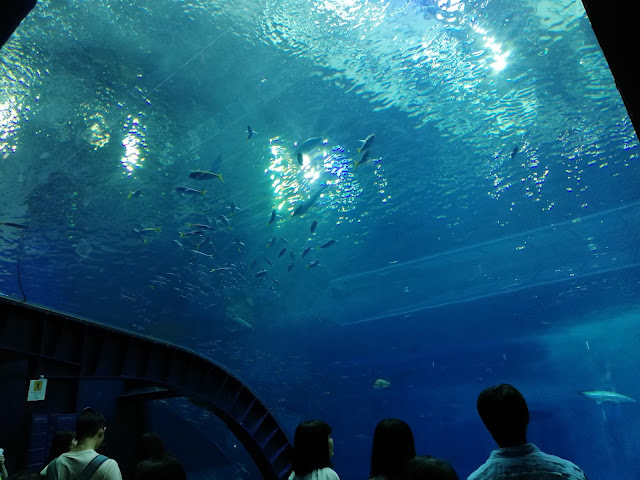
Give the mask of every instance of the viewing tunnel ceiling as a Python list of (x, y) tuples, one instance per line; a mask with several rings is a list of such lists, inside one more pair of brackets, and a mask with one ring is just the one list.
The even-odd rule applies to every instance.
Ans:
[[(0, 167), (2, 175), (0, 222), (0, 291), (7, 296), (189, 347), (243, 377), (289, 429), (308, 417), (326, 418), (336, 429), (336, 466), (357, 468), (338, 454), (341, 445), (366, 463), (374, 419), (393, 415), (410, 420), (423, 447), (463, 463), (462, 475), (474, 465), (452, 445), (438, 444), (431, 434), (481, 428), (473, 410), (477, 393), (489, 384), (511, 381), (530, 394), (545, 392), (532, 403), (542, 412), (560, 402), (575, 406), (575, 415), (593, 416), (595, 430), (607, 415), (575, 391), (609, 390), (640, 397), (632, 372), (637, 356), (639, 187), (638, 140), (580, 1), (500, 0), (305, 1), (293, 0), (90, 2), (51, 0), (40, 2), (2, 50), (0, 86)], [(584, 459), (596, 470), (624, 460), (608, 454)], [(628, 449), (640, 444), (632, 433), (606, 431), (603, 442), (624, 438)], [(545, 423), (535, 433), (564, 446), (572, 437), (553, 436)], [(481, 462), (491, 445), (487, 434), (470, 456)], [(638, 411), (624, 410), (617, 420), (638, 423)], [(343, 415), (354, 408), (369, 413), (354, 419)], [(571, 423), (571, 412), (564, 412), (559, 421)]]

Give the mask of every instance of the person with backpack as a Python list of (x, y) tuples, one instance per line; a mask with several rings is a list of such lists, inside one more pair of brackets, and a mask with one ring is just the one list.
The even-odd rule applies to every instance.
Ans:
[(77, 416), (75, 435), (78, 444), (68, 452), (62, 454), (57, 458), (53, 460), (41, 471), (41, 475), (46, 477), (46, 480), (122, 480), (121, 471), (116, 461), (96, 452), (104, 440), (106, 428), (106, 419), (102, 414), (91, 408), (86, 408)]

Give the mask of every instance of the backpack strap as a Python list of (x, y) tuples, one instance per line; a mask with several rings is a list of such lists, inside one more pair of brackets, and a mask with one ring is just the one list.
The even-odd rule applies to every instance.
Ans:
[[(103, 455), (98, 455), (94, 457), (81, 473), (75, 480), (90, 480), (93, 475), (97, 470), (107, 459), (109, 458)], [(51, 480), (57, 480), (56, 478)]]
[(56, 467), (57, 459), (56, 457), (55, 459), (51, 461), (49, 465), (47, 466), (46, 479), (49, 480), (57, 480), (57, 471)]

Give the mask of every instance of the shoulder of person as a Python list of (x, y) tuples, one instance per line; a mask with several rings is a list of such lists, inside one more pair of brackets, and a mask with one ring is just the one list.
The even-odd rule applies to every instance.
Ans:
[(107, 457), (103, 464), (99, 466), (99, 471), (102, 472), (103, 477), (109, 480), (122, 480), (122, 475), (117, 461), (111, 458)]
[(321, 469), (321, 472), (322, 476), (319, 476), (321, 480), (340, 480), (340, 479), (338, 475), (333, 469), (329, 467), (324, 467), (326, 468)]

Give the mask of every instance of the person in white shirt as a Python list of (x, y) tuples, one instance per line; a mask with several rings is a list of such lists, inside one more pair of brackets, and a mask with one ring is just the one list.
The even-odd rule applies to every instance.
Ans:
[(310, 420), (299, 424), (295, 433), (293, 452), (293, 471), (289, 477), (289, 480), (340, 480), (338, 475), (332, 468), (332, 464), (330, 458), (334, 455), (333, 446), (333, 440), (331, 437), (332, 429), (327, 423), (320, 420)]
[(581, 469), (571, 462), (558, 457), (541, 452), (534, 444), (527, 442), (526, 435), (529, 418), (529, 412), (525, 399), (515, 387), (507, 384), (488, 387), (480, 393), (477, 402), (477, 410), (483, 422), (497, 444), (499, 448), (493, 451), (487, 461), (467, 478), (471, 480), (556, 480), (560, 477), (564, 480), (588, 480)]
[(68, 452), (64, 453), (54, 460), (41, 471), (41, 476), (46, 476), (47, 480), (122, 480), (121, 472), (116, 461), (98, 454), (96, 450), (103, 443), (106, 429), (106, 420), (103, 415), (91, 408), (86, 408), (77, 416), (75, 434), (77, 445)]

